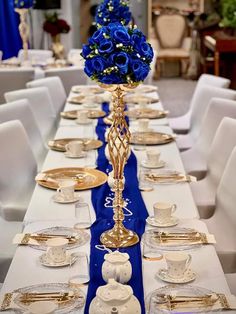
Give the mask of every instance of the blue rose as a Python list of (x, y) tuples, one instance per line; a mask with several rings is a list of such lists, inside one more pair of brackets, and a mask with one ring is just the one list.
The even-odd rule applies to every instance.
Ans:
[(125, 83), (124, 80), (125, 79), (122, 79), (119, 75), (115, 73), (111, 73), (111, 74), (99, 77), (99, 81), (105, 84), (120, 84)]
[(112, 36), (116, 42), (122, 43), (126, 45), (130, 44), (130, 35), (128, 33), (127, 29), (125, 27), (121, 26), (119, 27), (117, 27), (117, 29), (112, 30)]
[(83, 45), (82, 52), (82, 56), (85, 58), (90, 54), (92, 50), (91, 49), (89, 45)]
[(94, 72), (100, 73), (101, 72), (105, 69), (107, 64), (105, 59), (104, 58), (99, 56), (96, 56), (91, 59), (91, 64), (94, 70)]
[(153, 50), (150, 44), (145, 41), (146, 42), (142, 41), (138, 44), (136, 44), (137, 49), (141, 56), (142, 56), (151, 60), (153, 59)]
[(103, 40), (100, 44), (98, 49), (99, 53), (103, 54), (107, 54), (112, 52), (114, 47), (113, 48), (113, 44), (112, 41), (108, 40)]
[(117, 53), (111, 56), (111, 64), (113, 64), (117, 66), (119, 70), (120, 73), (125, 74), (128, 72), (129, 58), (127, 54), (128, 53), (122, 52), (118, 53)]
[(135, 80), (136, 81), (142, 81), (146, 78), (148, 74), (150, 69), (148, 65), (140, 60), (138, 59), (134, 60), (132, 60), (131, 65), (131, 66)]
[(98, 44), (100, 41), (104, 39), (104, 34), (103, 36), (104, 30), (102, 27), (101, 29), (100, 29), (95, 32), (91, 38), (93, 42)]
[(94, 71), (92, 64), (91, 59), (87, 59), (85, 62), (85, 66), (84, 70), (86, 74), (90, 77), (93, 75)]

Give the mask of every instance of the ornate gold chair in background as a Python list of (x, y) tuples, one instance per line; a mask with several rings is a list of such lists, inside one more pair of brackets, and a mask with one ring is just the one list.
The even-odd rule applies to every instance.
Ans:
[(186, 73), (189, 62), (191, 43), (191, 38), (186, 36), (187, 32), (187, 26), (185, 17), (179, 14), (168, 14), (164, 13), (155, 18), (154, 24), (154, 28), (157, 40), (155, 42), (151, 41), (157, 51), (156, 74), (156, 78), (159, 78), (161, 73), (164, 62), (175, 62), (177, 61), (181, 63), (181, 71), (183, 74)]

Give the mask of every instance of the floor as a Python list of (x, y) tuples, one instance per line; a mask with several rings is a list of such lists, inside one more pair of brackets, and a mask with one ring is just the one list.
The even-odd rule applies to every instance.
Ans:
[(169, 117), (178, 116), (184, 114), (188, 110), (190, 101), (194, 90), (196, 85), (196, 81), (181, 79), (183, 78), (172, 78), (164, 79), (164, 78), (157, 81), (153, 81), (153, 84), (158, 86), (158, 90), (160, 98), (163, 104), (165, 109), (170, 111)]

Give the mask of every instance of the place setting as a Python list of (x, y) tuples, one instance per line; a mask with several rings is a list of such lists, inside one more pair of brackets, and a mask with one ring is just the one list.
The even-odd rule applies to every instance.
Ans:
[(102, 96), (98, 95), (92, 95), (94, 96), (88, 95), (78, 95), (76, 96), (71, 96), (67, 99), (68, 103), (76, 105), (83, 105), (90, 104), (87, 106), (92, 107), (96, 107), (104, 101), (104, 98)]
[(143, 171), (145, 176), (145, 180), (150, 182), (154, 184), (171, 184), (196, 182), (197, 178), (194, 176), (189, 175), (175, 170), (169, 169), (156, 169), (158, 170), (153, 169), (150, 171), (143, 169), (142, 171)]
[(50, 140), (48, 143), (48, 145), (50, 149), (65, 153), (66, 151), (66, 145), (73, 142), (82, 142), (83, 144), (83, 151), (95, 150), (96, 149), (100, 148), (103, 144), (103, 142), (99, 140), (91, 138), (64, 138), (60, 139)]
[(74, 94), (75, 93), (86, 95), (91, 94), (103, 94), (104, 92), (104, 90), (102, 88), (98, 86), (86, 87), (79, 85), (75, 86), (73, 86), (71, 90)]
[(75, 190), (84, 190), (93, 188), (99, 186), (103, 184), (107, 181), (107, 175), (101, 171), (91, 168), (67, 167), (69, 168), (60, 168), (52, 169), (38, 173), (35, 179), (38, 184), (46, 188), (56, 190), (59, 188), (59, 184), (58, 180), (65, 179), (71, 179), (75, 181)]
[(44, 313), (67, 313), (77, 311), (83, 307), (85, 303), (85, 296), (81, 288), (72, 286), (67, 283), (42, 283), (20, 288), (13, 291), (5, 294), (0, 301), (0, 311), (4, 311), (11, 310), (18, 313), (33, 313), (29, 311), (33, 308), (34, 313), (42, 314), (39, 309), (40, 304), (32, 305), (38, 301), (43, 302), (50, 301), (57, 306), (48, 305), (46, 310), (53, 308), (53, 312), (48, 312), (44, 311)]
[(145, 300), (146, 310), (147, 314), (170, 313), (174, 313), (178, 314), (183, 313), (212, 313), (213, 311), (234, 310), (236, 309), (236, 297), (231, 294), (226, 294), (214, 292), (210, 290), (201, 287), (188, 285), (171, 284), (163, 287), (159, 288), (148, 294)]
[(168, 114), (168, 111), (155, 109), (149, 108), (137, 108), (133, 109), (126, 111), (126, 115), (130, 118), (135, 119), (161, 119), (165, 118)]
[(76, 141), (71, 141), (66, 144), (65, 146), (65, 150), (64, 155), (69, 158), (85, 158), (87, 156), (87, 152), (85, 151), (84, 150), (84, 145), (83, 141), (75, 140)]
[[(60, 114), (62, 118), (67, 119), (75, 120), (80, 118), (82, 116), (80, 115), (82, 110), (72, 110), (70, 111), (64, 111)], [(90, 119), (96, 119), (102, 117), (103, 117), (107, 114), (104, 111), (100, 110), (94, 110), (90, 109), (88, 110), (87, 111), (87, 117)]]
[(124, 98), (125, 102), (128, 103), (139, 104), (140, 102), (148, 104), (151, 104), (159, 102), (159, 99), (157, 97), (153, 97), (140, 94), (134, 94), (130, 95), (126, 95)]

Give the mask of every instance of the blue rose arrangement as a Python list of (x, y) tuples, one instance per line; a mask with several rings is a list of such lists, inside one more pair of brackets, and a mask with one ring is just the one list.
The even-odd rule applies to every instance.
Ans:
[(147, 76), (150, 70), (150, 64), (153, 58), (153, 50), (150, 44), (146, 40), (146, 38), (140, 30), (135, 26), (125, 27), (119, 23), (112, 23), (107, 26), (105, 26), (97, 30), (89, 40), (88, 44), (83, 46), (83, 49), (81, 54), (85, 61), (85, 66), (84, 71), (91, 79), (106, 84), (126, 84), (143, 81)]
[(17, 8), (31, 8), (33, 6), (34, 2), (34, 0), (14, 0), (14, 7)]
[(128, 25), (131, 19), (131, 13), (129, 10), (129, 0), (105, 0), (98, 6), (95, 17), (95, 22), (98, 28), (105, 26), (111, 23), (119, 22), (124, 25)]

